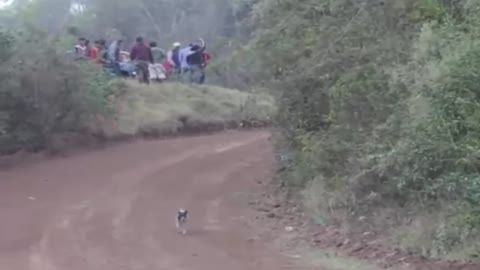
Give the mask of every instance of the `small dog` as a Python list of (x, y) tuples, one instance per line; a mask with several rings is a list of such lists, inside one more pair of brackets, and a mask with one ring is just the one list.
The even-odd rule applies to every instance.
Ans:
[(186, 227), (186, 223), (187, 219), (188, 211), (182, 208), (181, 208), (177, 211), (176, 218), (176, 229), (184, 235), (187, 233)]

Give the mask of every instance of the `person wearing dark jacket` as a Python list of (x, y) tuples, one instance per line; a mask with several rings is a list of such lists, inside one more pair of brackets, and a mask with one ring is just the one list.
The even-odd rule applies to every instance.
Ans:
[(180, 64), (179, 53), (181, 48), (179, 47), (182, 46), (178, 44), (178, 47), (174, 48), (172, 51), (172, 58), (174, 63), (178, 70), (180, 70), (181, 62)]
[(204, 61), (203, 60), (203, 53), (205, 49), (205, 48), (195, 44), (195, 45), (192, 46), (191, 49), (193, 52), (193, 54), (189, 55), (187, 58), (187, 62), (190, 66), (195, 65), (202, 65)]
[(108, 52), (106, 44), (106, 42), (104, 39), (100, 39), (98, 42), (99, 48), (98, 46), (99, 54), (99, 63), (106, 65), (108, 61)]
[(191, 82), (201, 84), (203, 84), (205, 80), (205, 68), (204, 53), (205, 49), (203, 46), (203, 48), (198, 45), (193, 45), (191, 50), (195, 52), (194, 53), (187, 57), (187, 63), (189, 64), (191, 73)]
[(187, 48), (182, 49), (180, 52), (180, 59), (182, 67), (182, 72), (184, 73), (188, 72), (190, 75), (190, 82), (202, 84), (205, 80), (204, 61), (203, 53), (205, 52), (206, 48), (206, 44), (204, 40), (200, 38), (197, 43), (190, 44)]
[(130, 55), (131, 60), (136, 62), (137, 72), (138, 76), (140, 76), (140, 81), (149, 84), (150, 82), (150, 78), (148, 69), (148, 65), (154, 63), (153, 53), (150, 47), (145, 44), (142, 37), (138, 37), (136, 40), (136, 45), (132, 49)]

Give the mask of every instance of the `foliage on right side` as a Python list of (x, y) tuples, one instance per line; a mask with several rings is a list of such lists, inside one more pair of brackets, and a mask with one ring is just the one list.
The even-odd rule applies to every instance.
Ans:
[(261, 58), (263, 78), (276, 91), (279, 108), (277, 121), (282, 137), (276, 144), (285, 167), (280, 178), (283, 186), (302, 188), (306, 206), (316, 221), (324, 223), (341, 222), (354, 225), (350, 230), (375, 231), (390, 237), (396, 244), (431, 257), (468, 260), (480, 257), (479, 233), (480, 223), (480, 110), (480, 5), (479, 1), (443, 0), (354, 1), (350, 0), (324, 1), (263, 0), (256, 4), (252, 18), (258, 26), (253, 43)]

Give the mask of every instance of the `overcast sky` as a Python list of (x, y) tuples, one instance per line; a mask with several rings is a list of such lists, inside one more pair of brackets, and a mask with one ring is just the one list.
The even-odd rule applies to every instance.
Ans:
[(14, 1), (12, 0), (0, 0), (0, 8), (2, 8), (9, 5)]

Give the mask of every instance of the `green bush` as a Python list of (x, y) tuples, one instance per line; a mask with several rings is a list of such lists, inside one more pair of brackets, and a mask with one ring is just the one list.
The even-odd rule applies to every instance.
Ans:
[(257, 33), (256, 48), (265, 52), (262, 56), (264, 74), (271, 74), (270, 85), (278, 91), (278, 122), (284, 141), (277, 146), (286, 170), (282, 171), (282, 184), (305, 188), (306, 205), (318, 219), (327, 222), (331, 219), (353, 222), (360, 216), (368, 216), (369, 223), (351, 227), (371, 226), (367, 229), (393, 234), (392, 229), (413, 226), (408, 220), (420, 220), (425, 213), (435, 213), (429, 222), (419, 222), (422, 226), (417, 240), (409, 243), (419, 248), (420, 238), (429, 255), (443, 256), (464, 249), (457, 257), (465, 259), (477, 251), (465, 247), (474, 245), (469, 239), (475, 239), (480, 220), (479, 157), (480, 142), (479, 131), (480, 39), (480, 5), (475, 1), (453, 1), (433, 0), (369, 1), (363, 4), (355, 1), (302, 1), (262, 1), (257, 7), (260, 29)]
[[(23, 149), (31, 151), (41, 150), (50, 144), (54, 134), (85, 132), (97, 114), (108, 112), (110, 90), (107, 79), (103, 74), (101, 68), (86, 62), (73, 62), (66, 59), (63, 52), (57, 50), (56, 42), (47, 41), (44, 34), (33, 30), (24, 30), (27, 32), (0, 35), (2, 45), (0, 54), (4, 57), (5, 61), (0, 62), (0, 76), (2, 83), (0, 87), (0, 154), (7, 154)], [(14, 41), (10, 38), (4, 39), (11, 36), (15, 37)]]

